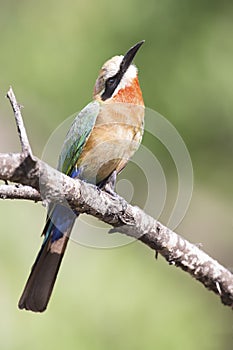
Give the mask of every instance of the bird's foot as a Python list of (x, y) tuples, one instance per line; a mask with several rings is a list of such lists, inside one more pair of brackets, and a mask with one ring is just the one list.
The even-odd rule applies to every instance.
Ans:
[(111, 175), (105, 180), (99, 183), (98, 187), (102, 190), (110, 194), (111, 196), (116, 197), (118, 196), (116, 192), (115, 193), (116, 178), (117, 174), (116, 170), (114, 171), (113, 171)]

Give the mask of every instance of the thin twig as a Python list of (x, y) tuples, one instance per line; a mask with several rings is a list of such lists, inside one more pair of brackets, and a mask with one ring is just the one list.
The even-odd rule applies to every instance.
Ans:
[(11, 86), (7, 94), (7, 98), (8, 98), (11, 104), (12, 108), (14, 112), (15, 119), (17, 127), (18, 133), (20, 140), (22, 151), (22, 152), (26, 157), (26, 155), (32, 157), (32, 152), (29, 141), (27, 135), (23, 120), (21, 113), (21, 108), (17, 101), (14, 93), (12, 88)]

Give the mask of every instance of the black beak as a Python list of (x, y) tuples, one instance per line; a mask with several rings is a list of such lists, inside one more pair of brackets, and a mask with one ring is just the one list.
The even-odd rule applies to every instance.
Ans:
[(123, 76), (125, 72), (126, 72), (133, 60), (137, 52), (142, 45), (145, 41), (146, 40), (142, 40), (129, 49), (127, 53), (124, 56), (120, 66), (120, 71)]

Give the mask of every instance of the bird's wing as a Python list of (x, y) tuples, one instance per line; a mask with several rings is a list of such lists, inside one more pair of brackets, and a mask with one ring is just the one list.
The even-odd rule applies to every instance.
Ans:
[(75, 166), (84, 146), (86, 143), (94, 126), (99, 112), (100, 106), (99, 102), (93, 101), (86, 106), (75, 118), (68, 133), (65, 139), (61, 153), (59, 158), (58, 169), (59, 170), (69, 176), (75, 177)]

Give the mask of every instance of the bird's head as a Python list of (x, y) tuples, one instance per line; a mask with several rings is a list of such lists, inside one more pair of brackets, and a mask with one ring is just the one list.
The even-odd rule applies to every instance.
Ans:
[(105, 63), (101, 69), (98, 77), (95, 84), (94, 91), (94, 99), (102, 101), (123, 102), (139, 104), (143, 104), (142, 96), (138, 81), (137, 74), (137, 68), (132, 62), (137, 52), (141, 46), (144, 42), (144, 40), (130, 48), (124, 56), (115, 56), (110, 59)]

